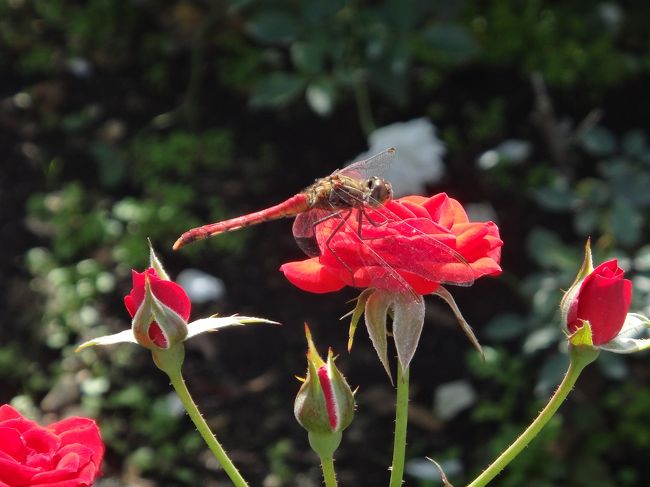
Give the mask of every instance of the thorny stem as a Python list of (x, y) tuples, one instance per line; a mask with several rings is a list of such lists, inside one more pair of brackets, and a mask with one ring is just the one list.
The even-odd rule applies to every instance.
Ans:
[(598, 350), (587, 350), (581, 347), (570, 347), (570, 364), (565, 376), (558, 388), (545, 407), (525, 431), (484, 471), (466, 487), (482, 487), (486, 485), (504, 469), (535, 437), (553, 416), (571, 391), (584, 367), (596, 359), (598, 355)]
[(389, 487), (399, 487), (402, 485), (405, 460), (406, 437), (408, 417), (409, 387), (409, 369), (403, 372), (398, 360), (397, 371), (397, 389), (396, 412), (393, 454), (393, 459)]
[(248, 485), (226, 453), (198, 409), (187, 388), (181, 372), (181, 367), (184, 355), (184, 349), (181, 343), (169, 350), (161, 351), (154, 351), (153, 354), (154, 361), (159, 368), (168, 375), (172, 385), (188, 414), (202, 437), (215, 457), (221, 465), (235, 487), (248, 487)]
[(334, 461), (332, 457), (327, 458), (321, 457), (321, 464), (325, 486), (328, 487), (337, 487), (337, 483), (335, 473), (334, 465)]

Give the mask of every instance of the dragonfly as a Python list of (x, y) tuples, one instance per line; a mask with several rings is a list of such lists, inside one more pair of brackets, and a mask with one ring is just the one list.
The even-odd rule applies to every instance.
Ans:
[[(446, 283), (468, 286), (474, 282), (474, 273), (471, 267), (459, 253), (443, 242), (412, 225), (389, 209), (386, 204), (394, 198), (391, 183), (381, 177), (394, 161), (396, 149), (390, 148), (369, 158), (358, 161), (316, 181), (302, 191), (276, 205), (245, 215), (191, 229), (181, 235), (173, 246), (174, 251), (192, 242), (272, 220), (294, 216), (293, 235), (300, 248), (310, 257), (316, 257), (328, 252), (350, 273), (354, 284), (354, 268), (360, 262), (377, 270), (371, 278), (371, 287), (395, 290), (419, 299), (412, 288), (395, 268), (406, 271), (429, 281), (445, 283), (439, 276), (439, 266), (454, 267), (453, 278)], [(385, 237), (384, 228), (398, 228), (399, 234), (415, 238), (418, 245), (410, 245), (412, 240), (401, 238), (384, 238), (380, 246), (373, 245), (373, 240)], [(336, 250), (333, 245), (334, 239), (341, 238), (341, 232), (348, 239), (353, 239), (352, 244), (345, 247), (358, 249), (356, 255)], [(435, 255), (437, 265), (431, 265), (431, 255)]]

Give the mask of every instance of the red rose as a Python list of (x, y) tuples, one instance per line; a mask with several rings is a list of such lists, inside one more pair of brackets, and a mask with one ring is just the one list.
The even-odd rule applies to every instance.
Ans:
[[(133, 318), (144, 299), (145, 291), (145, 274), (148, 278), (152, 294), (162, 303), (174, 311), (186, 321), (189, 319), (191, 308), (191, 302), (184, 289), (176, 283), (169, 280), (160, 279), (154, 269), (150, 267), (141, 273), (134, 270), (132, 272), (133, 287), (129, 295), (124, 297), (124, 302), (127, 309), (132, 318)], [(167, 347), (165, 336), (157, 323), (153, 320), (148, 329), (149, 338), (157, 345), (163, 348)]]
[(570, 298), (566, 320), (569, 331), (573, 332), (582, 325), (582, 320), (589, 321), (591, 327), (593, 344), (598, 345), (605, 344), (617, 336), (625, 321), (631, 303), (632, 293), (632, 282), (624, 278), (624, 271), (618, 267), (616, 258), (601, 264), (585, 277), (576, 293)]
[(23, 417), (15, 409), (8, 405), (1, 405), (0, 410), (0, 487), (69, 487), (90, 486), (99, 474), (105, 448), (100, 436), (99, 428), (93, 420), (81, 417), (72, 417), (44, 427)]
[[(486, 275), (497, 275), (502, 272), (499, 265), (502, 243), (497, 226), (491, 222), (470, 222), (460, 203), (443, 193), (431, 197), (409, 196), (386, 202), (386, 208), (405, 220), (409, 226), (396, 222), (375, 226), (364, 220), (362, 233), (369, 237), (365, 243), (383, 257), (413, 288), (419, 294), (428, 294), (436, 290), (440, 283), (464, 283)], [(347, 285), (357, 287), (370, 287), (384, 274), (380, 265), (367, 265), (373, 260), (361, 258), (358, 237), (349, 234), (358, 232), (354, 224), (342, 226), (330, 242), (331, 252), (323, 243), (323, 236), (338, 220), (332, 219), (329, 227), (326, 222), (317, 227), (322, 252), (320, 256), (300, 261), (285, 263), (280, 269), (291, 283), (306, 291), (317, 293), (337, 291)], [(455, 261), (448, 255), (426, 244), (423, 234), (429, 235), (454, 250), (464, 258), (471, 270)], [(415, 262), (430, 275), (434, 271), (436, 279), (425, 278), (412, 271)], [(374, 221), (381, 221), (381, 215), (376, 215)], [(344, 260), (349, 269), (343, 265), (341, 256), (345, 256)], [(373, 219), (373, 210), (368, 210), (369, 216)], [(412, 228), (419, 230), (421, 234), (414, 234)]]

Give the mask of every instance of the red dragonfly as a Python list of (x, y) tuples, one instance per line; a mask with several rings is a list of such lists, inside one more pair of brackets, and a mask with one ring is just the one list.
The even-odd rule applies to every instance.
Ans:
[[(454, 264), (455, 272), (452, 285), (469, 285), (473, 283), (474, 273), (469, 265), (460, 254), (442, 242), (420, 231), (388, 209), (384, 204), (393, 198), (392, 184), (378, 176), (388, 168), (394, 159), (395, 149), (390, 148), (367, 159), (359, 161), (316, 181), (301, 192), (274, 206), (242, 216), (192, 229), (182, 234), (172, 247), (176, 250), (191, 242), (271, 220), (287, 217), (296, 217), (293, 227), (293, 234), (299, 246), (310, 257), (320, 256), (325, 248), (329, 249), (339, 262), (352, 273), (352, 257), (337, 253), (329, 244), (342, 227), (346, 226), (346, 237), (353, 238), (358, 249), (356, 260), (382, 270), (372, 283), (372, 287), (385, 288), (416, 294), (394, 267), (413, 273), (431, 282), (441, 282), (434, 266), (424, 265), (432, 259), (417, 257), (435, 255), (440, 264)], [(399, 225), (400, 233), (418, 237), (418, 248), (406, 248), (409, 243), (395, 239), (395, 248), (384, 245), (384, 250), (373, 249), (368, 243), (373, 238), (368, 231), (369, 224), (373, 227), (382, 227), (386, 225)], [(409, 262), (395, 262), (396, 256), (409, 254)]]

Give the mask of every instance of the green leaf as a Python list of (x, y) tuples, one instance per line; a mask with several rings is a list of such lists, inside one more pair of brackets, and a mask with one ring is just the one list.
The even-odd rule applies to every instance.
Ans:
[(570, 269), (575, 269), (575, 262), (581, 258), (578, 252), (572, 247), (565, 246), (561, 241), (558, 235), (549, 230), (538, 227), (532, 230), (527, 240), (527, 246), (528, 254), (541, 266), (545, 268)]
[(525, 318), (514, 313), (503, 313), (492, 319), (484, 328), (484, 335), (494, 341), (503, 341), (518, 337), (528, 332), (528, 328)]
[(627, 367), (626, 360), (618, 354), (614, 353), (609, 353), (599, 356), (598, 365), (605, 377), (615, 380), (624, 380), (629, 374), (629, 368)]
[(298, 38), (302, 30), (302, 22), (296, 17), (286, 12), (274, 11), (263, 11), (254, 15), (246, 25), (246, 30), (249, 35), (259, 41), (266, 43), (290, 43)]
[(547, 394), (554, 389), (561, 380), (568, 366), (568, 357), (564, 354), (554, 354), (547, 358), (542, 365), (540, 369), (535, 387), (536, 394)]
[(576, 233), (583, 236), (589, 236), (595, 233), (597, 230), (602, 218), (601, 213), (597, 208), (586, 206), (577, 211), (574, 216), (573, 222)]
[(291, 46), (290, 51), (291, 57), (294, 65), (297, 69), (307, 74), (314, 75), (322, 72), (324, 56), (324, 46), (319, 43), (313, 42), (296, 42)]
[(640, 241), (641, 235), (641, 230), (644, 220), (642, 215), (628, 202), (622, 199), (617, 199), (607, 216), (605, 224), (607, 229), (613, 234), (617, 241), (624, 245), (633, 245)]
[(596, 126), (587, 132), (581, 137), (580, 142), (583, 148), (589, 153), (595, 156), (607, 156), (613, 154), (617, 148), (616, 140), (613, 134), (608, 130), (602, 127)]
[(456, 63), (462, 62), (468, 59), (478, 51), (478, 46), (467, 29), (458, 25), (450, 24), (440, 24), (426, 28), (422, 33), (422, 38), (430, 47), (439, 51), (446, 58), (451, 62)]
[(573, 190), (565, 186), (563, 187), (558, 186), (554, 187), (547, 187), (536, 189), (533, 194), (536, 202), (545, 208), (552, 211), (568, 211), (573, 209), (579, 201)]
[(648, 152), (648, 149), (646, 137), (643, 131), (639, 130), (634, 130), (625, 134), (622, 140), (623, 151), (626, 155), (637, 158), (641, 157)]
[(262, 80), (257, 84), (250, 100), (250, 105), (255, 108), (268, 107), (280, 107), (286, 105), (298, 97), (304, 88), (305, 84), (305, 80), (295, 75), (282, 72), (275, 72)]

